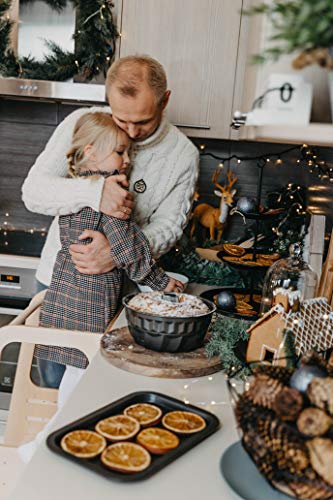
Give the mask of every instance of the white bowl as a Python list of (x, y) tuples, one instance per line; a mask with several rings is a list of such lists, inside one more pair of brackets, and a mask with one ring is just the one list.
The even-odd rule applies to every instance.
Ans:
[[(181, 282), (184, 286), (184, 291), (188, 285), (189, 279), (184, 275), (172, 272), (166, 272), (167, 275)], [(138, 287), (141, 292), (151, 292), (154, 290), (148, 286), (141, 285), (137, 284)]]

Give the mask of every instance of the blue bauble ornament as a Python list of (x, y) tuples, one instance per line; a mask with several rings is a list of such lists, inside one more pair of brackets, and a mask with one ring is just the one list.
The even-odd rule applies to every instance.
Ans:
[(289, 383), (290, 387), (297, 389), (300, 393), (306, 393), (308, 387), (311, 382), (314, 378), (321, 377), (326, 377), (327, 375), (324, 370), (316, 366), (310, 366), (306, 365), (299, 368), (295, 370), (295, 371), (291, 377)]
[(235, 310), (236, 306), (236, 300), (233, 294), (229, 291), (221, 291), (218, 295), (216, 299), (216, 304), (220, 309), (231, 312)]
[(237, 202), (237, 210), (245, 214), (252, 213), (257, 213), (258, 211), (258, 203), (256, 199), (255, 198), (245, 197), (240, 197)]

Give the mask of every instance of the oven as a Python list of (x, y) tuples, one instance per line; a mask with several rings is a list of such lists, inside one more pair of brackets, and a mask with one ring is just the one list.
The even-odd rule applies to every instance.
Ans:
[(37, 283), (35, 277), (36, 270), (38, 266), (40, 254), (45, 241), (46, 231), (0, 230), (0, 314), (9, 314), (16, 315), (26, 307), (31, 299), (35, 294), (37, 290)]
[[(26, 308), (30, 301), (37, 291), (37, 282), (35, 276), (36, 270), (39, 264), (40, 256), (46, 237), (46, 231), (0, 229), (0, 326), (7, 324), (17, 315)], [(19, 352), (20, 347), (20, 343), (12, 343), (7, 346), (1, 355), (0, 364), (0, 429), (1, 427), (1, 411), (8, 409), (9, 405)], [(36, 364), (33, 362), (32, 371), (32, 378), (38, 383), (38, 376)]]

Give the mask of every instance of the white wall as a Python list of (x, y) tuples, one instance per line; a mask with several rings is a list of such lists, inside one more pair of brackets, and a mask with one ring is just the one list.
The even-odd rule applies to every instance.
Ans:
[(74, 41), (72, 37), (75, 27), (75, 12), (71, 3), (59, 13), (52, 9), (44, 2), (40, 0), (36, 1), (28, 4), (20, 5), (19, 16), (18, 53), (19, 57), (28, 56), (32, 56), (38, 60), (42, 60), (49, 49), (44, 45), (44, 40), (52, 40), (64, 49), (74, 51)]

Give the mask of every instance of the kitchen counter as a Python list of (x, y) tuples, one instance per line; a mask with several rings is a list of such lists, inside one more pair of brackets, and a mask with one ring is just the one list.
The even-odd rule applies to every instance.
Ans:
[[(10, 497), (11, 500), (54, 500), (65, 499), (96, 500), (110, 498), (121, 500), (156, 500), (183, 499), (200, 500), (204, 497), (210, 500), (234, 500), (239, 499), (226, 484), (220, 472), (220, 461), (224, 450), (238, 439), (234, 418), (225, 381), (225, 377), (222, 372), (209, 376), (193, 379), (164, 379), (147, 377), (126, 372), (111, 365), (99, 352), (89, 366), (69, 400), (62, 409), (53, 425), (54, 430), (76, 419), (135, 391), (149, 390), (166, 394), (198, 406), (216, 414), (222, 423), (221, 429), (194, 448), (150, 478), (137, 483), (120, 483), (106, 479), (49, 451), (45, 443), (41, 444), (25, 470), (18, 485)], [(126, 325), (125, 315), (122, 311), (113, 327), (120, 327)], [(196, 294), (201, 291), (196, 287)]]

